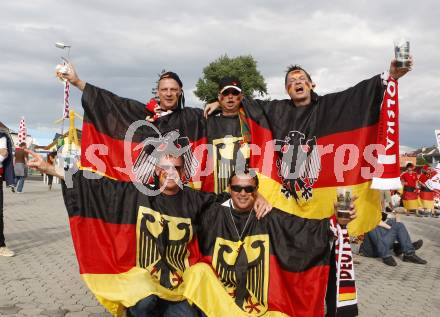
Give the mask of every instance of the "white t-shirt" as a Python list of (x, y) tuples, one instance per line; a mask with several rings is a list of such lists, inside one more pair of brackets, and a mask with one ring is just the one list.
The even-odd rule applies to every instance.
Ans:
[(395, 208), (400, 206), (401, 197), (397, 194), (395, 194), (391, 196), (392, 206)]
[[(7, 142), (6, 137), (0, 137), (0, 149), (7, 149)], [(1, 160), (0, 163), (0, 167), (3, 167), (2, 162)]]

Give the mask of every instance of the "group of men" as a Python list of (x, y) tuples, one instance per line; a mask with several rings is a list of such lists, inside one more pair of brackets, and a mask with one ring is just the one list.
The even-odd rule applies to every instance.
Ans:
[[(285, 88), (291, 99), (267, 101), (245, 98), (239, 77), (226, 76), (219, 81), (218, 101), (222, 109), (205, 119), (202, 110), (184, 107), (183, 85), (176, 73), (168, 72), (161, 75), (157, 89), (158, 102), (152, 100), (146, 105), (134, 100), (122, 98), (81, 80), (70, 63), (68, 72), (57, 74), (83, 91), (82, 102), (85, 112), (82, 142), (81, 170), (72, 175), (44, 162), (35, 152), (29, 166), (65, 179), (63, 191), (81, 274), (100, 302), (117, 317), (124, 311), (133, 316), (315, 316), (355, 316), (357, 312), (353, 265), (346, 225), (357, 216), (354, 206), (350, 205), (350, 218), (338, 218), (333, 208), (322, 217), (302, 217), (271, 206), (261, 188), (274, 184), (273, 179), (279, 179), (284, 189), (278, 197), (289, 198), (303, 207), (311, 200), (319, 200), (323, 191), (312, 194), (312, 188), (319, 178), (320, 162), (315, 150), (317, 138), (374, 123), (377, 119), (384, 90), (384, 76), (376, 76), (340, 93), (318, 96), (313, 90), (315, 86), (309, 74), (299, 66), (288, 67), (285, 78)], [(264, 163), (252, 151), (252, 144), (264, 145), (272, 137), (281, 144), (280, 158), (276, 160), (278, 170), (262, 172)], [(410, 70), (397, 68), (394, 60), (390, 68), (390, 75), (395, 81)], [(211, 155), (195, 153), (194, 144), (211, 144)], [(132, 125), (140, 120), (153, 123), (131, 131)], [(94, 144), (109, 145), (102, 151), (88, 151)], [(120, 166), (126, 161), (127, 147), (130, 155), (128, 171)], [(212, 173), (195, 175), (210, 164)], [(288, 150), (294, 140), (305, 155), (297, 149)], [(182, 186), (186, 181), (201, 191)], [(276, 206), (282, 198), (270, 201)], [(127, 142), (127, 132), (132, 134)]]
[(405, 172), (401, 174), (401, 180), (403, 187), (403, 196), (402, 194), (403, 206), (407, 212), (415, 212), (416, 216), (421, 217), (426, 216), (439, 217), (440, 211), (436, 211), (434, 208), (434, 197), (435, 193), (426, 185), (426, 181), (433, 177), (436, 171), (428, 165), (423, 166), (419, 175), (415, 169), (415, 166), (411, 163), (407, 163)]

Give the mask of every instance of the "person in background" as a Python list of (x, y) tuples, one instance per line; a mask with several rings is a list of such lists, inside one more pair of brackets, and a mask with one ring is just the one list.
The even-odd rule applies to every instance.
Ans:
[(428, 187), (425, 183), (432, 177), (437, 173), (428, 165), (426, 165), (421, 169), (421, 173), (419, 177), (420, 192), (419, 194), (421, 206), (423, 210), (424, 215), (427, 217), (431, 214), (432, 217), (438, 217), (438, 215), (434, 209), (434, 191), (428, 188)]
[(412, 163), (406, 163), (406, 171), (400, 176), (403, 187), (403, 193), (402, 197), (403, 201), (403, 205), (407, 212), (416, 212), (416, 216), (422, 216), (418, 209), (419, 209), (419, 201), (417, 192), (417, 188), (418, 176), (416, 172)]
[(5, 240), (4, 232), (3, 209), (3, 181), (5, 181), (7, 186), (10, 186), (14, 184), (14, 171), (12, 159), (12, 143), (6, 133), (0, 131), (0, 256), (10, 257), (14, 256), (14, 252), (6, 247)]
[(389, 266), (396, 266), (397, 264), (391, 253), (392, 248), (396, 256), (400, 256), (403, 252), (403, 261), (419, 264), (425, 264), (428, 262), (415, 254), (415, 253), (423, 244), (423, 240), (412, 242), (411, 238), (407, 229), (395, 213), (388, 205), (386, 194), (382, 195), (384, 212), (382, 212), (382, 219), (378, 226), (366, 234), (363, 242), (360, 248), (360, 254), (369, 257), (378, 257), (382, 258), (383, 263)]
[[(47, 155), (47, 163), (51, 165), (54, 165), (55, 163), (57, 153), (56, 152), (52, 152)], [(48, 189), (51, 190), (52, 188), (53, 179), (53, 175), (47, 174), (48, 180)]]
[(23, 189), (25, 178), (27, 175), (27, 168), (26, 164), (28, 159), (28, 155), (25, 151), (26, 147), (26, 142), (21, 142), (15, 152), (15, 159), (14, 168), (16, 179), (16, 192), (21, 194)]
[(399, 191), (394, 191), (391, 196), (391, 202), (392, 208), (395, 212), (400, 214), (402, 213), (406, 213), (406, 210), (403, 208), (402, 199), (401, 195)]

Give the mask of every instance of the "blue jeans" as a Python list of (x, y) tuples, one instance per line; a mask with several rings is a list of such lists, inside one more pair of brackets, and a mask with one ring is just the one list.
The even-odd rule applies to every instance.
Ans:
[(16, 176), (16, 182), (17, 192), (22, 192), (24, 184), (25, 178), (24, 176)]
[(396, 221), (394, 218), (386, 221), (387, 224), (391, 226), (391, 229), (387, 229), (378, 226), (374, 229), (366, 234), (362, 246), (361, 244), (360, 252), (366, 256), (373, 257), (379, 257), (383, 258), (391, 256), (391, 249), (395, 241), (399, 242), (404, 254), (413, 254), (415, 251), (408, 232), (404, 224)]
[(133, 306), (128, 309), (130, 313), (133, 317), (157, 317), (161, 316), (166, 317), (199, 317), (199, 310), (195, 307), (191, 306), (187, 301), (173, 302), (164, 300), (155, 295), (151, 295), (141, 300)]

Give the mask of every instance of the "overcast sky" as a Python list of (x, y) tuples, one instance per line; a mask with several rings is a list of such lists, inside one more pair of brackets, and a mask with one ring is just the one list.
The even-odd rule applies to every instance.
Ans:
[[(20, 117), (24, 115), (29, 129), (42, 143), (60, 129), (52, 123), (62, 114), (63, 86), (54, 78), (54, 68), (63, 52), (53, 44), (61, 41), (72, 45), (70, 57), (82, 79), (123, 96), (145, 101), (151, 98), (151, 89), (161, 69), (174, 70), (183, 79), (188, 105), (201, 107), (201, 103), (193, 94), (196, 81), (201, 76), (203, 67), (224, 53), (231, 57), (250, 54), (257, 60), (259, 69), (265, 78), (271, 98), (285, 98), (283, 83), (284, 70), (288, 64), (299, 64), (309, 70), (320, 94), (341, 90), (388, 69), (393, 53), (393, 39), (404, 36), (409, 38), (415, 61), (414, 70), (400, 81), (401, 125), (401, 144), (413, 147), (428, 146), (435, 144), (434, 129), (440, 129), (439, 111), (440, 45), (439, 0), (408, 2), (394, 0), (384, 1), (278, 1), (224, 1), (193, 0), (189, 1), (105, 0), (0, 0), (0, 121), (17, 130)], [(81, 109), (79, 92), (72, 92), (71, 103), (77, 110)]]

